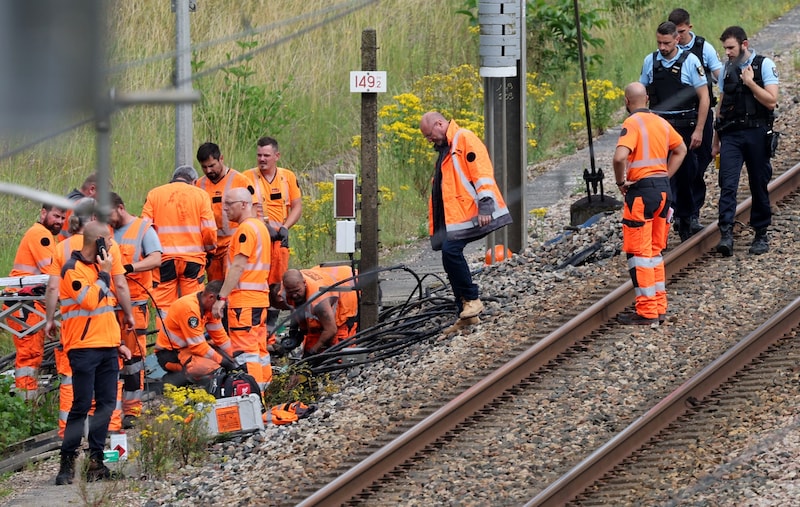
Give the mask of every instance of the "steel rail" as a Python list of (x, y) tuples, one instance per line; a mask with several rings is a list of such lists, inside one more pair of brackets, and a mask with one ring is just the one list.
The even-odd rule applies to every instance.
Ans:
[(800, 325), (800, 297), (771, 317), (763, 324), (687, 381), (626, 428), (526, 503), (526, 507), (563, 505), (573, 499), (620, 463), (680, 416), (687, 412), (696, 401), (700, 401), (748, 365), (770, 346)]
[[(627, 281), (528, 349), (471, 387), (405, 432), (328, 484), (303, 500), (299, 505), (305, 507), (320, 505), (341, 505), (355, 496), (463, 422), (508, 390), (521, 382), (598, 329), (631, 304), (635, 296), (632, 281)], [(720, 237), (718, 222), (713, 222), (664, 256), (666, 275), (668, 279), (712, 249)], [(800, 163), (780, 176), (769, 186), (771, 203), (775, 203), (800, 187)], [(753, 200), (748, 198), (737, 207), (736, 220), (747, 220)]]

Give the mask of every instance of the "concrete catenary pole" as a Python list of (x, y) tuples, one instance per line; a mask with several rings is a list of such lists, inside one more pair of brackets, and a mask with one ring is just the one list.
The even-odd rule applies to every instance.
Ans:
[[(370, 273), (378, 268), (378, 190), (377, 101), (377, 93), (361, 93), (361, 216), (360, 256), (359, 269), (361, 273)], [(369, 276), (360, 277), (359, 284), (363, 286), (361, 295), (360, 324), (362, 329), (372, 327), (377, 323), (379, 300), (378, 278), (377, 273)], [(362, 71), (377, 71), (377, 49), (376, 30), (366, 28), (362, 33)]]
[[(192, 91), (191, 72), (191, 48), (189, 13), (195, 10), (196, 5), (194, 0), (173, 0), (173, 5), (176, 17), (176, 49), (175, 78), (177, 91)], [(192, 103), (178, 103), (176, 107), (175, 160), (175, 167), (193, 164), (192, 148), (193, 140)]]
[(494, 244), (503, 244), (514, 252), (519, 252), (525, 248), (527, 241), (527, 208), (525, 196), (527, 160), (525, 39), (525, 0), (478, 0), (478, 10), (480, 29), (480, 44), (479, 51), (481, 59), (480, 75), (484, 77), (485, 135), (487, 147), (493, 162), (497, 183), (505, 199), (514, 223), (488, 236), (486, 243), (494, 257)]

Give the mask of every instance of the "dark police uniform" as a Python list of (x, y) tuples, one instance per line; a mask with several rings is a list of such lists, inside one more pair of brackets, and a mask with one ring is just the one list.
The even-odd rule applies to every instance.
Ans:
[[(772, 84), (778, 84), (777, 70), (773, 61), (751, 51), (751, 56), (741, 64), (727, 63), (720, 77), (722, 97), (716, 128), (720, 139), (720, 160), (719, 183), (720, 187), (719, 210), (719, 224), (722, 235), (731, 234), (737, 203), (737, 194), (742, 164), (746, 164), (752, 201), (750, 224), (757, 232), (766, 236), (766, 229), (771, 223), (771, 210), (767, 186), (772, 176), (769, 150), (774, 112), (758, 102), (749, 88), (744, 85), (741, 77), (742, 69), (752, 64), (755, 83), (761, 87)], [(733, 255), (729, 248), (723, 251), (717, 248), (724, 255)]]
[[(701, 62), (695, 55), (678, 47), (678, 51), (675, 57), (668, 61), (663, 58), (659, 52), (654, 52), (645, 58), (640, 82), (647, 87), (651, 110), (668, 121), (682, 137), (688, 149), (691, 144), (691, 137), (697, 125), (698, 117), (699, 100), (696, 89), (700, 86), (707, 86), (707, 82)], [(691, 235), (690, 224), (695, 201), (692, 182), (697, 178), (698, 164), (695, 150), (689, 150), (680, 168), (670, 181), (674, 203), (675, 216), (679, 219), (679, 235), (683, 241)]]
[(708, 83), (710, 104), (704, 128), (702, 144), (695, 151), (698, 167), (697, 175), (693, 183), (693, 195), (694, 201), (692, 219), (692, 232), (698, 232), (700, 227), (698, 219), (701, 209), (705, 202), (706, 188), (704, 173), (712, 159), (713, 122), (714, 118), (713, 109), (716, 105), (716, 99), (713, 92), (713, 74), (721, 70), (723, 66), (718, 56), (715, 48), (702, 37), (691, 32), (692, 40), (686, 45), (679, 45), (680, 48), (691, 52), (702, 62)]

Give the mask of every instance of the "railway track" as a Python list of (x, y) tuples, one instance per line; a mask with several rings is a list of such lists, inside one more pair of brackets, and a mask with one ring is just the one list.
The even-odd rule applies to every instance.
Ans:
[[(715, 223), (668, 253), (665, 257), (671, 308), (693, 308), (673, 314), (667, 324), (656, 330), (617, 326), (611, 320), (634, 300), (632, 284), (627, 281), (439, 408), (433, 406), (430, 415), (303, 500), (301, 505), (354, 504), (358, 505), (421, 504), (458, 498), (467, 503), (485, 501), (516, 505), (535, 497), (594, 449), (599, 448), (654, 405), (752, 331), (764, 318), (789, 303), (795, 290), (793, 282), (782, 286), (773, 266), (745, 253), (750, 239), (737, 227), (735, 261), (709, 254), (720, 237)], [(790, 266), (800, 259), (800, 249), (789, 232), (797, 229), (795, 210), (800, 202), (795, 192), (800, 184), (800, 166), (795, 166), (772, 182), (771, 193), (776, 212), (774, 230), (785, 232), (787, 241), (772, 246)], [(724, 293), (731, 299), (721, 305), (732, 309), (713, 336), (702, 336), (710, 321), (721, 316), (703, 312), (703, 303), (711, 287), (730, 287)], [(736, 281), (747, 277), (765, 282), (770, 294), (746, 293)], [(543, 428), (543, 413), (558, 413), (563, 428)], [(748, 221), (750, 200), (739, 205), (737, 221)], [(427, 491), (426, 484), (453, 484), (448, 490)], [(633, 371), (626, 371), (633, 363), (650, 365)], [(504, 442), (501, 452), (493, 452), (495, 442)]]

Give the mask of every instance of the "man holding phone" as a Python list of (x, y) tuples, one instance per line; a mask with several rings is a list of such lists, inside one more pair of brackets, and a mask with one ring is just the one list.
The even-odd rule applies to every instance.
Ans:
[[(109, 423), (116, 401), (119, 358), (130, 359), (132, 352), (120, 342), (120, 329), (114, 310), (117, 301), (112, 289), (111, 272), (114, 259), (106, 247), (111, 238), (109, 227), (99, 222), (89, 222), (84, 229), (82, 250), (74, 250), (62, 267), (59, 291), (62, 313), (62, 328), (61, 339), (72, 370), (74, 400), (68, 416), (61, 452), (60, 468), (56, 480), (57, 485), (69, 484), (73, 481), (78, 448), (83, 435), (84, 421), (95, 398), (95, 415), (90, 420), (88, 433), (89, 463), (86, 469), (86, 481), (112, 479), (111, 471), (103, 464), (103, 450)], [(133, 319), (128, 310), (124, 324), (129, 332), (133, 327)]]

